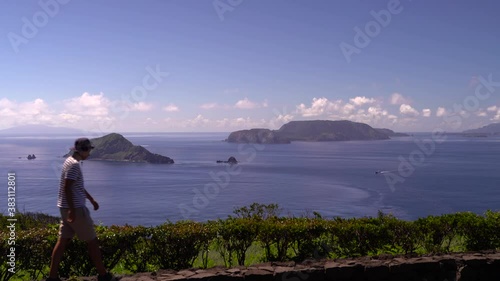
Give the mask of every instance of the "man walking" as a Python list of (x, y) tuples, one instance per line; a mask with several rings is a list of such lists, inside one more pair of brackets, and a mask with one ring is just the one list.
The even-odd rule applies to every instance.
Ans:
[(83, 176), (79, 162), (88, 158), (93, 147), (89, 139), (85, 138), (80, 138), (76, 140), (72, 149), (72, 155), (67, 158), (63, 164), (57, 205), (60, 209), (61, 217), (61, 222), (59, 230), (59, 237), (52, 253), (49, 277), (46, 281), (60, 281), (58, 274), (59, 265), (61, 261), (63, 254), (67, 246), (76, 233), (79, 239), (87, 242), (89, 254), (98, 272), (98, 281), (112, 281), (116, 279), (109, 273), (104, 266), (95, 231), (93, 221), (85, 204), (86, 198), (92, 203), (94, 210), (98, 210), (99, 206), (90, 194), (85, 190)]

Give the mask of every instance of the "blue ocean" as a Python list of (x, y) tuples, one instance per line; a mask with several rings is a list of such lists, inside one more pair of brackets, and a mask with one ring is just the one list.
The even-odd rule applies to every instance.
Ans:
[[(500, 210), (500, 137), (477, 138), (449, 135), (441, 142), (433, 141), (431, 134), (423, 133), (382, 141), (318, 142), (298, 142), (270, 145), (234, 144), (223, 142), (229, 133), (124, 133), (133, 144), (144, 146), (147, 150), (173, 158), (176, 164), (166, 165), (85, 160), (81, 162), (86, 188), (100, 204), (99, 211), (91, 211), (95, 222), (107, 225), (157, 225), (167, 221), (189, 220), (202, 221), (228, 217), (234, 209), (256, 202), (265, 204), (276, 203), (282, 208), (282, 215), (309, 215), (316, 211), (325, 217), (353, 217), (376, 216), (378, 211), (392, 214), (402, 219), (414, 219), (425, 216), (462, 211), (470, 211), (481, 214), (488, 210)], [(0, 136), (0, 173), (4, 178), (0, 212), (7, 213), (7, 172), (16, 173), (16, 200), (18, 211), (41, 212), (58, 216), (57, 197), (62, 159), (77, 136)], [(216, 160), (227, 160), (232, 155), (240, 162), (236, 165), (216, 163)], [(26, 160), (27, 154), (36, 154), (36, 160)]]

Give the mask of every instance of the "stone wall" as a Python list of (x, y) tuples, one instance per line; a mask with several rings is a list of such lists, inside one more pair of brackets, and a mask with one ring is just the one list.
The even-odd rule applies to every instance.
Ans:
[(161, 271), (154, 273), (145, 273), (132, 276), (123, 276), (120, 281), (149, 281), (153, 280), (164, 281), (177, 280), (188, 281), (228, 281), (232, 280), (237, 281), (330, 281), (500, 281), (500, 253), (463, 253), (458, 254), (409, 258), (385, 257), (335, 260), (331, 261), (312, 261), (296, 264), (292, 262), (284, 263), (269, 263), (247, 267), (222, 268), (218, 267), (204, 270)]

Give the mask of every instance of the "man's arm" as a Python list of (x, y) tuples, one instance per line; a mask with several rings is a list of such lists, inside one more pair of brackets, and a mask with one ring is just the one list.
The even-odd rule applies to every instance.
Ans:
[(94, 208), (94, 210), (98, 210), (99, 209), (99, 205), (98, 204), (89, 193), (85, 190), (86, 198), (93, 204)]
[(70, 179), (65, 179), (64, 188), (65, 198), (66, 196), (66, 203), (67, 201), (69, 207), (68, 216), (68, 220), (69, 222), (73, 222), (75, 218), (74, 215), (74, 211), (73, 192), (72, 187), (75, 181)]

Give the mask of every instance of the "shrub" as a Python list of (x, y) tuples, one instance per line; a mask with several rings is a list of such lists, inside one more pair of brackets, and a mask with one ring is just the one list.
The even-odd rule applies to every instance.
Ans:
[(202, 246), (206, 244), (209, 240), (213, 239), (204, 224), (190, 221), (182, 221), (175, 223), (169, 223), (153, 228), (151, 242), (153, 248), (152, 252), (155, 257), (153, 261), (156, 265), (163, 269), (181, 269), (191, 267), (194, 261), (198, 255)]
[(322, 240), (323, 237), (326, 230), (325, 224), (323, 219), (315, 218), (298, 218), (289, 220), (291, 232), (291, 237), (293, 241), (292, 245), (292, 249), (295, 253), (295, 257), (293, 259), (296, 261), (302, 261), (308, 258), (313, 258), (318, 259), (327, 256), (326, 241)]
[(132, 233), (131, 235), (136, 239), (131, 239), (132, 245), (129, 245), (128, 249), (123, 256), (122, 260), (125, 267), (129, 270), (133, 272), (145, 272), (151, 270), (155, 270), (152, 268), (153, 260), (153, 246), (151, 243), (152, 233), (151, 228), (147, 228), (142, 226), (139, 226), (129, 229)]
[(257, 220), (245, 217), (241, 218), (231, 218), (231, 217), (225, 220), (217, 220), (217, 232), (216, 241), (218, 250), (225, 262), (226, 266), (233, 266), (232, 260), (233, 252), (236, 256), (238, 265), (245, 265), (246, 252), (251, 245), (255, 242), (259, 232), (260, 224)]
[(484, 217), (471, 213), (462, 213), (461, 219), (459, 224), (460, 232), (465, 238), (465, 246), (468, 251), (477, 251), (495, 249), (500, 246), (499, 236), (500, 224), (500, 214), (496, 212), (487, 211)]

